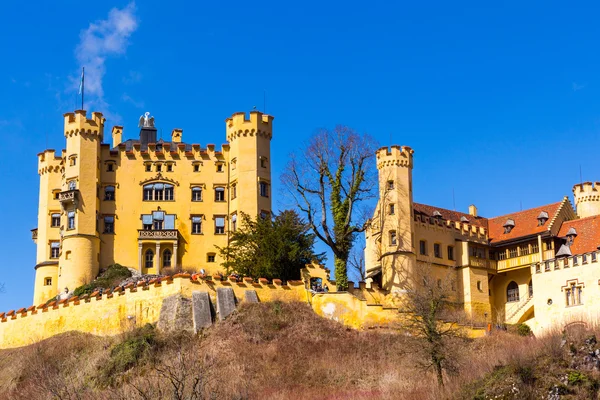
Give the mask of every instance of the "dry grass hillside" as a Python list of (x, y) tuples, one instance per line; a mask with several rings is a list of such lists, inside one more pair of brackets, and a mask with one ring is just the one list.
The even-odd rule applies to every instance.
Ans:
[(76, 333), (65, 334), (28, 347), (0, 352), (0, 398), (5, 399), (360, 399), (551, 399), (588, 399), (597, 397), (600, 349), (589, 333), (581, 333), (564, 338), (560, 334), (541, 340), (504, 333), (458, 344), (454, 347), (455, 368), (443, 391), (439, 391), (434, 376), (422, 367), (419, 347), (414, 339), (399, 332), (378, 330), (359, 332), (317, 317), (306, 304), (264, 303), (244, 306), (225, 322), (219, 323), (199, 336), (185, 334), (162, 336), (149, 325), (119, 337), (102, 338)]

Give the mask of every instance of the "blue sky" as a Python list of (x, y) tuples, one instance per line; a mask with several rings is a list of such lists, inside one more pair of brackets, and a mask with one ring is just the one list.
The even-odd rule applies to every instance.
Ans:
[[(274, 171), (281, 171), (288, 156), (317, 128), (344, 124), (375, 136), (383, 146), (391, 142), (415, 148), (414, 200), (452, 209), (454, 190), (457, 210), (466, 211), (469, 204), (476, 203), (482, 216), (494, 216), (560, 200), (579, 179), (580, 164), (584, 180), (600, 180), (600, 173), (593, 149), (600, 145), (600, 69), (598, 5), (579, 3), (575, 6), (557, 2), (505, 2), (491, 6), (476, 2), (314, 2), (185, 2), (174, 0), (137, 2), (6, 2), (0, 14), (0, 141), (4, 146), (0, 169), (4, 183), (0, 204), (6, 222), (1, 233), (5, 256), (0, 266), (0, 280), (7, 286), (0, 296), (0, 311), (31, 305), (36, 252), (29, 231), (36, 226), (38, 194), (37, 153), (45, 148), (63, 148), (62, 114), (76, 108), (77, 79), (82, 64), (89, 70), (86, 87), (91, 108), (106, 113), (109, 125), (124, 124), (126, 139), (137, 136), (137, 118), (149, 110), (166, 136), (174, 127), (184, 128), (184, 141), (206, 144), (224, 142), (224, 119), (232, 113), (262, 107), (264, 90), (267, 94), (267, 112), (275, 116), (272, 146)], [(278, 185), (278, 172), (273, 176), (276, 205)]]

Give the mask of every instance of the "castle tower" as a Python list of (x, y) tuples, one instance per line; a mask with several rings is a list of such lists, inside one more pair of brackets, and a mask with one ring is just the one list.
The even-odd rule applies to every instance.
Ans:
[(576, 212), (579, 218), (583, 218), (596, 215), (600, 215), (600, 182), (585, 182), (583, 183), (574, 185), (573, 190), (574, 200), (576, 207)]
[(64, 165), (62, 157), (56, 156), (54, 150), (46, 150), (38, 155), (38, 173), (40, 177), (40, 186), (38, 210), (38, 223), (37, 228), (33, 230), (33, 238), (37, 245), (33, 304), (38, 305), (55, 296), (58, 291), (58, 282), (57, 284), (60, 244), (60, 222), (61, 210), (58, 198), (58, 193), (61, 189), (61, 175)]
[(92, 113), (92, 119), (86, 119), (86, 111), (78, 110), (73, 113), (64, 114), (64, 128), (66, 140), (65, 169), (62, 187), (59, 197), (63, 213), (62, 223), (63, 233), (58, 275), (58, 290), (62, 291), (67, 288), (71, 291), (84, 284), (88, 283), (96, 277), (99, 271), (99, 251), (98, 214), (99, 207), (98, 188), (100, 181), (100, 145), (103, 138), (105, 118), (98, 112)]
[(381, 283), (383, 288), (390, 290), (395, 287), (400, 287), (405, 280), (407, 275), (416, 261), (413, 242), (414, 230), (412, 184), (413, 151), (410, 147), (394, 145), (390, 148), (384, 147), (376, 151), (376, 158), (379, 181), (379, 198), (372, 225), (366, 233), (366, 264), (369, 269), (366, 274), (375, 273), (377, 269), (381, 267)]
[(260, 215), (271, 213), (271, 170), (270, 143), (272, 136), (272, 125), (273, 117), (258, 111), (251, 111), (249, 120), (244, 112), (239, 112), (226, 119), (226, 129), (227, 139), (230, 145), (229, 160), (229, 188), (230, 208), (229, 213), (231, 230), (234, 230), (238, 212), (242, 211), (254, 218)]

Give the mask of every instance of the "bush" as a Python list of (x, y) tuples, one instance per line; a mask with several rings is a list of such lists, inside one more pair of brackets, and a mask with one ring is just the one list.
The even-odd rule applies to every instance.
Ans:
[(73, 291), (74, 296), (80, 296), (86, 294), (90, 294), (97, 288), (110, 289), (118, 285), (122, 281), (132, 276), (131, 270), (119, 264), (112, 264), (94, 280), (90, 283), (77, 288)]
[(526, 324), (524, 323), (522, 323), (517, 326), (517, 331), (518, 335), (523, 336), (530, 336), (532, 335), (532, 331), (530, 327)]

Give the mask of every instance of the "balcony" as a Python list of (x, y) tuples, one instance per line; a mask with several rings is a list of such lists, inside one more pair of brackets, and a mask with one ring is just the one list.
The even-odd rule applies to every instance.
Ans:
[(37, 241), (38, 235), (38, 230), (39, 229), (35, 228), (31, 230), (32, 235), (32, 239), (35, 243)]
[(469, 265), (473, 267), (485, 268), (486, 269), (496, 270), (497, 266), (495, 260), (492, 260), (481, 258), (470, 256), (469, 259)]
[(517, 268), (529, 266), (540, 261), (539, 253), (536, 252), (532, 254), (519, 256), (517, 257), (497, 261), (497, 271), (500, 272), (513, 269), (517, 269)]
[(58, 199), (61, 204), (63, 206), (63, 210), (70, 206), (75, 206), (73, 207), (77, 208), (77, 204), (80, 197), (80, 194), (78, 189), (72, 189), (74, 190), (62, 191), (64, 192), (59, 192), (59, 197)]
[(178, 230), (174, 229), (172, 230), (138, 230), (138, 240), (178, 240)]

